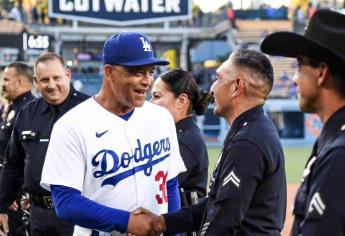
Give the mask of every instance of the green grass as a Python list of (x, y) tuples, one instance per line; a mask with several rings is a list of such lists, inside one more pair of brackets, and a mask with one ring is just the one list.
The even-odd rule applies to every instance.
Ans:
[[(311, 148), (290, 147), (288, 148), (284, 148), (285, 160), (286, 173), (287, 177), (287, 182), (290, 183), (299, 183), (304, 169), (305, 164), (308, 158), (311, 151)], [(220, 149), (210, 148), (208, 149), (209, 157), (209, 175), (213, 170), (217, 160), (220, 153)]]
[(302, 176), (305, 165), (310, 154), (312, 149), (312, 147), (308, 148), (284, 148), (285, 160), (286, 173), (287, 177), (287, 182), (290, 183), (299, 183)]

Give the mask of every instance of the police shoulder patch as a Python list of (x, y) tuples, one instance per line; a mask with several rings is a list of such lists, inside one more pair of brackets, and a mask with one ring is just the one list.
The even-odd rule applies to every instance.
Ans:
[(240, 179), (235, 173), (232, 169), (229, 174), (223, 179), (223, 186), (224, 186), (229, 183), (231, 182), (234, 185), (238, 188), (240, 187), (241, 180)]
[(308, 210), (308, 218), (311, 219), (319, 219), (322, 215), (323, 217), (324, 212), (326, 208), (326, 206), (319, 192), (316, 192), (313, 196), (310, 202)]

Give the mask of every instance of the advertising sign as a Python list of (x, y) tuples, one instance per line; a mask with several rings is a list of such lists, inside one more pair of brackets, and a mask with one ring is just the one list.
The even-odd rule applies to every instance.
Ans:
[(119, 25), (142, 24), (154, 23), (171, 20), (180, 20), (187, 19), (191, 14), (191, 0), (53, 0), (49, 0), (49, 17), (60, 17), (66, 19), (91, 22), (94, 23), (101, 23)]
[(29, 49), (33, 49), (44, 50), (49, 48), (50, 44), (50, 38), (48, 35), (38, 34), (40, 35), (25, 33), (23, 33), (23, 48), (24, 50)]

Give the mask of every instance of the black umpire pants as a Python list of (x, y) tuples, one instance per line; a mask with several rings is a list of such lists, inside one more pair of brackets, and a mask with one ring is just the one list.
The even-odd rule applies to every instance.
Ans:
[(54, 208), (47, 209), (37, 205), (33, 202), (31, 202), (30, 213), (30, 226), (31, 236), (73, 236), (74, 226), (69, 223), (58, 218), (55, 212)]

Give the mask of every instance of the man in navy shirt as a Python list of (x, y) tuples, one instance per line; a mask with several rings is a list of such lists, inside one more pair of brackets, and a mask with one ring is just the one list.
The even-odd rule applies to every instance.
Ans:
[[(279, 236), (284, 224), (286, 204), (286, 184), (283, 152), (277, 131), (272, 121), (264, 115), (263, 106), (272, 88), (273, 82), (273, 68), (268, 58), (259, 52), (248, 50), (236, 50), (217, 70), (217, 78), (211, 88), (215, 99), (214, 112), (217, 116), (224, 117), (231, 126), (225, 139), (223, 148), (211, 178), (209, 196), (198, 204), (174, 213), (168, 213), (158, 217), (151, 215), (156, 221), (153, 228), (158, 232), (175, 233), (197, 231), (201, 236), (256, 235), (264, 235)], [(144, 209), (139, 209), (135, 213), (149, 213)]]
[[(21, 107), (30, 101), (34, 99), (34, 97), (31, 92), (33, 81), (33, 70), (27, 65), (22, 63), (14, 62), (5, 67), (4, 72), (4, 76), (2, 88), (2, 95), (8, 102), (7, 106), (2, 115), (2, 121), (0, 125), (0, 170), (5, 159), (5, 151), (11, 135), (15, 119)], [(18, 208), (22, 193), (20, 192), (17, 198), (10, 207), (11, 208), (8, 212), (9, 216), (9, 223), (10, 231), (9, 236), (24, 236), (26, 232), (24, 224), (22, 219), (23, 215), (23, 211), (19, 207)]]
[(291, 235), (316, 236), (322, 236), (326, 235), (339, 236), (345, 235), (345, 154), (345, 32), (345, 15), (329, 10), (324, 9), (316, 12), (310, 20), (304, 36), (289, 32), (278, 32), (266, 37), (261, 46), (262, 51), (269, 54), (297, 58), (298, 70), (294, 79), (297, 85), (300, 110), (309, 113), (316, 113), (324, 124), (322, 131), (315, 143), (303, 175), (301, 185), (296, 196), (293, 213), (295, 217)]
[(39, 57), (35, 64), (34, 80), (42, 97), (27, 104), (22, 108), (17, 116), (13, 126), (13, 132), (7, 148), (5, 160), (1, 174), (0, 183), (0, 223), (4, 232), (8, 233), (8, 220), (7, 211), (8, 207), (15, 199), (23, 183), (25, 190), (29, 192), (31, 200), (30, 217), (30, 222), (31, 234), (36, 236), (41, 235), (59, 235), (63, 236), (72, 235), (73, 231), (73, 226), (57, 218), (49, 192), (40, 187), (40, 179), (45, 156), (49, 141), (50, 135), (54, 122), (70, 109), (89, 97), (70, 88), (71, 75), (70, 71), (66, 69), (63, 59), (57, 55), (50, 52)]
[(2, 117), (2, 122), (0, 128), (0, 162), (2, 163), (5, 158), (5, 150), (8, 142), (12, 133), (13, 123), (18, 112), (21, 107), (30, 101), (34, 99), (34, 97), (31, 92), (32, 87), (33, 83), (33, 72), (31, 68), (25, 64), (16, 62), (14, 62), (5, 67), (3, 74), (4, 74), (4, 81), (2, 85), (2, 97), (8, 101), (8, 104), (4, 110)]

